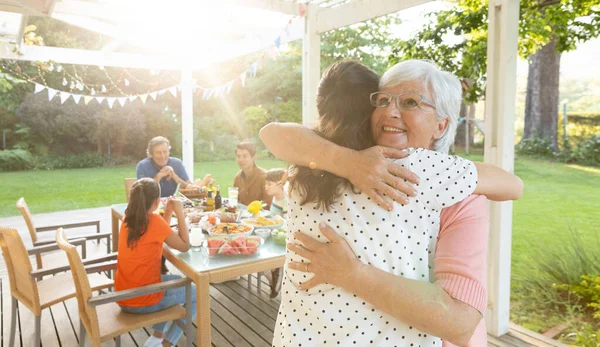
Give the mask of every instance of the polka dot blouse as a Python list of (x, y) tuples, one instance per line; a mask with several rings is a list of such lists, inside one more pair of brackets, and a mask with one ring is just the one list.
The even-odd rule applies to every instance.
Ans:
[[(360, 261), (397, 275), (416, 280), (432, 281), (434, 252), (438, 234), (441, 209), (452, 205), (464, 199), (474, 191), (477, 181), (477, 172), (473, 162), (460, 158), (422, 149), (409, 149), (409, 157), (394, 161), (409, 169), (420, 177), (421, 183), (417, 186), (418, 196), (404, 206), (395, 203), (392, 211), (387, 211), (379, 207), (364, 194), (345, 190), (327, 213), (316, 208), (316, 204), (310, 203), (300, 206), (301, 199), (296, 190), (290, 193), (288, 224), (288, 242), (297, 242), (290, 237), (296, 231), (302, 232), (321, 242), (326, 242), (317, 225), (324, 221), (346, 239)], [(289, 269), (286, 264), (291, 261), (302, 262), (309, 261), (288, 250), (284, 270), (281, 303), (275, 329), (273, 346), (441, 346), (441, 340), (407, 325), (367, 303), (355, 295), (330, 284), (321, 284), (307, 291), (297, 290), (298, 285), (312, 278), (312, 274)]]

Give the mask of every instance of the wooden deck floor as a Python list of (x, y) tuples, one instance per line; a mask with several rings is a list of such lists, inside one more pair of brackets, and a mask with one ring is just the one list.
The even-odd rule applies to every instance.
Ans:
[[(256, 285), (257, 276), (252, 276), (250, 290), (246, 277), (237, 280), (211, 286), (211, 299), (212, 345), (218, 347), (244, 347), (248, 346), (266, 347), (270, 346), (280, 301), (269, 299), (267, 282), (259, 291)], [(78, 334), (79, 322), (76, 299), (71, 299), (42, 312), (42, 346), (47, 347), (78, 346)], [(509, 347), (538, 346), (565, 346), (557, 342), (513, 325), (509, 333), (499, 338), (489, 336), (488, 346)], [(11, 305), (10, 289), (4, 261), (0, 259), (0, 347), (8, 347)], [(62, 212), (62, 217), (55, 214), (47, 214), (48, 222), (39, 225), (57, 224), (66, 221), (73, 222), (84, 217), (101, 212), (96, 218), (102, 218), (101, 231), (110, 231), (109, 209), (94, 209), (83, 213), (76, 211)], [(32, 346), (34, 336), (33, 315), (26, 307), (18, 311), (17, 337), (15, 346), (26, 347)], [(122, 347), (142, 346), (152, 330), (148, 327), (122, 337)], [(17, 228), (23, 236), (27, 246), (29, 237), (23, 224), (15, 216), (0, 221), (0, 225)], [(36, 216), (36, 221), (42, 219), (43, 216)], [(180, 341), (180, 346), (185, 340), (185, 335)], [(103, 345), (113, 346), (112, 342)], [(64, 214), (72, 214), (71, 218)], [(170, 264), (170, 270), (175, 268)]]

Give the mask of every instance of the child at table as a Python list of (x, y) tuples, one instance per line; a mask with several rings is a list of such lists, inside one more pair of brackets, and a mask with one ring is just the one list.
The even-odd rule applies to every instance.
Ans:
[(277, 168), (269, 170), (265, 174), (265, 191), (272, 199), (270, 210), (271, 214), (276, 215), (280, 215), (284, 218), (287, 213), (288, 209), (288, 203), (284, 193), (284, 185), (287, 178), (286, 170)]
[[(156, 213), (159, 204), (160, 188), (157, 182), (150, 178), (143, 178), (138, 180), (132, 185), (129, 203), (125, 212), (119, 235), (119, 250), (117, 258), (117, 270), (115, 278), (115, 287), (117, 291), (125, 290), (181, 278), (179, 275), (161, 275), (161, 259), (164, 242), (172, 248), (185, 253), (189, 248), (189, 234), (184, 216), (182, 202), (175, 199), (168, 200), (165, 212), (163, 217)], [(118, 302), (122, 310), (129, 313), (142, 314), (156, 312), (178, 304), (185, 304), (185, 287), (180, 287), (161, 292), (124, 300)], [(170, 346), (175, 345), (182, 334), (181, 328), (176, 324), (172, 324), (165, 336), (168, 321), (153, 325), (154, 332), (145, 343), (144, 347)], [(169, 225), (169, 220), (174, 212), (178, 221), (178, 232), (174, 232)], [(186, 309), (192, 310), (192, 316), (195, 316), (195, 287), (192, 286), (192, 305)]]

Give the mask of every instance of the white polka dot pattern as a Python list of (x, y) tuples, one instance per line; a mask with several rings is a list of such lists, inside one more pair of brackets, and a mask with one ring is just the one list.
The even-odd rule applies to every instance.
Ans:
[[(288, 219), (288, 242), (297, 242), (290, 238), (293, 232), (300, 231), (323, 243), (327, 241), (318, 229), (318, 223), (325, 222), (345, 238), (361, 262), (410, 279), (429, 281), (434, 277), (432, 269), (435, 247), (439, 230), (440, 210), (464, 199), (474, 191), (478, 174), (473, 163), (464, 159), (422, 149), (409, 149), (409, 157), (394, 161), (408, 168), (420, 177), (421, 183), (417, 187), (418, 197), (410, 199), (409, 205), (394, 204), (393, 211), (387, 211), (379, 207), (364, 194), (345, 191), (328, 212), (318, 210), (313, 202), (300, 207), (300, 198), (295, 191), (291, 192)], [(298, 290), (296, 286), (312, 278), (313, 274), (292, 270), (286, 266), (289, 261), (303, 262), (307, 260), (288, 250), (282, 288), (282, 298), (272, 346), (441, 346), (441, 340), (405, 324), (372, 306), (353, 294), (329, 284), (318, 285), (307, 292)]]

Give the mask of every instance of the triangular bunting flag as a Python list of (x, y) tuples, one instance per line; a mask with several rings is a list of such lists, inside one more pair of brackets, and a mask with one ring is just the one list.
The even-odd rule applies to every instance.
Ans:
[(73, 99), (76, 105), (77, 104), (78, 104), (82, 96), (83, 95), (72, 95)]
[(35, 84), (34, 89), (34, 93), (36, 94), (44, 90), (46, 87), (40, 84), (36, 83)]
[(50, 88), (46, 88), (48, 89), (48, 98), (50, 102), (54, 97), (58, 91), (54, 89)]
[(168, 91), (175, 97), (177, 97), (177, 88), (176, 86), (172, 86), (174, 87), (168, 88)]
[(117, 100), (121, 106), (122, 107), (124, 107), (127, 100), (127, 97), (121, 97), (117, 99)]
[(156, 99), (158, 92), (154, 91), (156, 92), (153, 92), (149, 94), (151, 98), (155, 101), (156, 101)]
[(298, 12), (299, 16), (303, 17), (304, 15), (305, 17), (306, 12), (306, 8), (304, 4), (300, 3), (299, 2), (298, 8)]
[(227, 83), (226, 88), (226, 92), (229, 94), (231, 92), (234, 82), (235, 81), (231, 81)]
[(135, 95), (131, 95), (133, 96), (129, 96), (128, 99), (130, 102), (134, 102), (137, 98), (139, 96)]
[(277, 39), (275, 41), (275, 47), (278, 49), (280, 47), (281, 41), (281, 37), (277, 37)]
[(159, 90), (158, 93), (158, 95), (162, 95), (166, 93), (167, 89), (162, 89), (164, 90)]
[(148, 97), (148, 94), (144, 94), (140, 95), (140, 98), (143, 104), (145, 104), (146, 101)]
[(116, 98), (114, 97), (107, 97), (107, 101), (109, 108), (112, 108), (116, 100)]
[(203, 91), (203, 100), (207, 100), (209, 96), (210, 92), (210, 89), (206, 88)]
[(240, 75), (241, 85), (243, 87), (245, 87), (246, 78), (247, 74), (247, 71), (245, 71)]
[(70, 93), (62, 92), (60, 94), (60, 98), (61, 104), (64, 104), (65, 101), (68, 100), (71, 95)]
[(87, 105), (90, 101), (94, 99), (92, 96), (83, 96), (84, 100), (84, 104)]
[(95, 97), (96, 101), (100, 104), (102, 104), (103, 100), (104, 102), (105, 97)]

